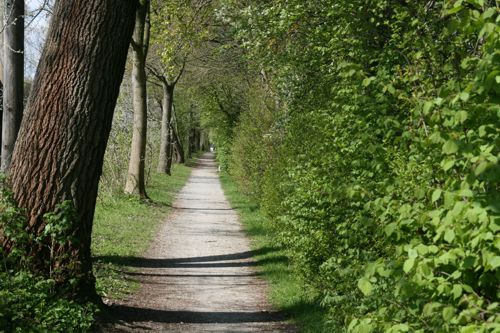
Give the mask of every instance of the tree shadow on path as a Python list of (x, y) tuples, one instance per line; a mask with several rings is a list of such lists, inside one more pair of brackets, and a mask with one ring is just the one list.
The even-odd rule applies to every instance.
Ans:
[(139, 268), (206, 268), (238, 267), (259, 266), (265, 263), (273, 262), (276, 263), (285, 263), (288, 259), (284, 256), (279, 256), (257, 260), (249, 260), (255, 256), (268, 254), (279, 249), (266, 247), (253, 251), (247, 251), (238, 253), (219, 255), (179, 258), (151, 258), (127, 256), (98, 256), (93, 259), (97, 262), (106, 263), (112, 263), (119, 266), (125, 266)]

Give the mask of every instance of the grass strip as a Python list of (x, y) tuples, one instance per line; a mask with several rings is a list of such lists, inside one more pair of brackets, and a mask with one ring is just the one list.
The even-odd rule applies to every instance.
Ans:
[(191, 173), (191, 167), (175, 164), (172, 170), (172, 176), (160, 174), (152, 174), (147, 187), (147, 192), (151, 201), (142, 201), (135, 197), (124, 195), (102, 198), (97, 202), (94, 223), (92, 249), (94, 260), (94, 273), (97, 279), (96, 284), (99, 293), (106, 298), (118, 299), (135, 291), (139, 284), (126, 273), (134, 271), (130, 266), (136, 260), (148, 249), (153, 239), (171, 208), (172, 203), (177, 193), (185, 184)]
[(235, 182), (226, 174), (222, 174), (221, 179), (223, 190), (232, 207), (237, 211), (246, 233), (250, 238), (252, 250), (260, 272), (270, 287), (269, 300), (274, 307), (286, 314), (290, 321), (299, 327), (300, 332), (309, 333), (316, 333), (329, 332), (326, 311), (318, 304), (316, 295), (310, 293), (305, 287), (305, 283), (294, 271), (284, 249), (277, 244), (275, 237), (276, 231), (260, 210), (258, 204), (250, 199), (239, 191)]

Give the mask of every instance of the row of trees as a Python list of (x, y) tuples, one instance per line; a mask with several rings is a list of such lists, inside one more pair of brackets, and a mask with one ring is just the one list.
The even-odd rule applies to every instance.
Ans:
[(79, 297), (96, 299), (90, 252), (93, 211), (117, 99), (131, 43), (133, 116), (132, 147), (125, 190), (146, 199), (145, 186), (148, 120), (155, 100), (162, 108), (159, 171), (169, 173), (174, 149), (182, 157), (204, 142), (200, 127), (207, 129), (216, 144), (220, 165), (234, 176), (244, 191), (261, 203), (276, 231), (275, 240), (286, 248), (296, 271), (303, 277), (304, 287), (328, 312), (331, 331), (371, 332), (441, 331), (493, 332), (499, 328), (498, 272), (500, 253), (498, 244), (499, 190), (499, 9), (495, 1), (473, 0), (447, 0), (416, 3), (392, 0), (303, 2), (298, 0), (256, 1), (75, 0), (57, 2), (14, 151), (2, 202), (13, 205), (3, 209), (1, 229), (2, 254), (13, 267), (22, 252), (33, 270), (56, 279), (60, 285), (69, 285)]
[[(131, 91), (133, 110), (133, 125), (128, 172), (124, 188), (125, 192), (147, 200), (145, 176), (148, 118), (156, 109), (155, 100), (161, 107), (161, 140), (157, 171), (170, 175), (173, 156), (181, 163), (196, 150), (204, 146), (198, 113), (193, 103), (182, 102), (174, 105), (174, 90), (183, 75), (188, 74), (196, 63), (190, 60), (196, 47), (207, 42), (212, 14), (210, 1), (113, 1), (56, 1), (51, 10), (52, 17), (41, 57), (24, 112), (21, 128), (17, 134), (23, 113), (23, 55), (24, 1), (6, 2), (5, 53), (3, 66), (4, 90), (2, 168), (7, 177), (3, 184), (2, 213), (0, 228), (1, 255), (9, 272), (22, 266), (37, 274), (55, 280), (58, 289), (82, 299), (100, 302), (95, 287), (90, 249), (93, 217), (108, 139), (111, 132), (115, 107), (119, 96), (129, 50), (131, 59)], [(122, 88), (122, 95), (127, 93), (126, 83)], [(120, 102), (119, 107), (123, 109), (127, 106)]]

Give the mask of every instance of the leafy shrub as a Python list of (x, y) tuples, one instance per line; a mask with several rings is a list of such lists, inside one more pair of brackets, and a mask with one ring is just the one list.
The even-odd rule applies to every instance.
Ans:
[(15, 272), (0, 272), (0, 326), (3, 331), (8, 332), (86, 332), (90, 331), (96, 309), (92, 304), (80, 304), (62, 297), (55, 291), (55, 281), (22, 270)]
[[(425, 3), (384, 0), (327, 1), (323, 3), (291, 0), (239, 5), (229, 2), (220, 15), (235, 27), (236, 35), (253, 60), (272, 74), (287, 115), (284, 140), (280, 139), (276, 157), (258, 156), (248, 140), (258, 132), (243, 115), (240, 125), (241, 137), (232, 142), (233, 166), (242, 170), (237, 178), (244, 187), (262, 189), (262, 203), (279, 231), (277, 237), (285, 246), (308, 287), (319, 292), (321, 304), (330, 311), (332, 331), (369, 332), (500, 332), (499, 282), (500, 252), (500, 163), (500, 15), (495, 1), (432, 1)], [(252, 163), (269, 168), (255, 173)], [(243, 126), (253, 135), (244, 134)]]
[[(86, 332), (90, 330), (96, 310), (95, 304), (87, 303), (83, 304), (71, 300), (71, 285), (61, 286), (58, 280), (59, 275), (64, 273), (64, 269), (68, 267), (66, 257), (51, 251), (56, 245), (62, 246), (71, 239), (67, 233), (69, 225), (74, 219), (72, 206), (67, 203), (61, 204), (55, 212), (45, 215), (46, 227), (42, 235), (36, 238), (25, 230), (26, 222), (24, 214), (15, 205), (6, 187), (2, 183), (2, 192), (0, 196), (0, 241), (10, 246), (0, 248), (0, 330), (7, 332)], [(34, 246), (46, 247), (51, 254), (50, 272), (41, 272), (36, 269), (37, 265), (35, 258), (29, 256), (29, 249)]]
[(234, 137), (231, 143), (232, 149), (230, 155), (229, 169), (232, 175), (238, 182), (243, 193), (258, 199), (262, 194), (262, 190), (265, 171), (273, 162), (282, 134), (282, 128), (276, 120), (279, 116), (278, 111), (274, 108), (272, 99), (266, 98), (265, 91), (260, 87), (255, 87), (247, 96), (250, 102), (248, 110), (241, 115), (237, 126), (233, 129), (234, 133)]

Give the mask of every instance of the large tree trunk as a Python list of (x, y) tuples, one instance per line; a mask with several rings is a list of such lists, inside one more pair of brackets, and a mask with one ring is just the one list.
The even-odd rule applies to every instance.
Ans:
[[(66, 275), (61, 277), (63, 283), (73, 278), (78, 278), (78, 294), (82, 297), (96, 297), (90, 250), (92, 225), (99, 180), (102, 170), (103, 158), (112, 122), (113, 114), (124, 70), (128, 47), (133, 29), (137, 0), (61, 0), (56, 3), (46, 42), (34, 81), (12, 160), (9, 179), (15, 200), (28, 216), (28, 229), (35, 235), (40, 235), (45, 226), (43, 215), (56, 209), (59, 204), (70, 201), (76, 211), (76, 220), (72, 222), (70, 232), (77, 240), (55, 250), (65, 253), (69, 259)], [(47, 253), (40, 247), (34, 247), (32, 254), (39, 264), (39, 269), (47, 271), (52, 267)]]
[(146, 66), (147, 48), (149, 29), (146, 24), (146, 20), (148, 13), (148, 0), (143, 0), (136, 13), (135, 26), (132, 43), (132, 55), (133, 59), (132, 78), (132, 90), (134, 114), (132, 143), (129, 164), (128, 175), (125, 187), (125, 193), (137, 195), (142, 198), (147, 198), (145, 187), (145, 166), (147, 135), (147, 111)]
[(172, 134), (171, 127), (172, 113), (174, 92), (175, 84), (169, 84), (167, 81), (162, 82), (163, 91), (162, 112), (161, 135), (161, 139), (159, 159), (157, 170), (160, 173), (171, 174), (172, 154)]
[(1, 163), (1, 171), (6, 172), (9, 168), (23, 113), (23, 108), (24, 94), (23, 90), (24, 80), (24, 0), (7, 0), (5, 4), (6, 20), (6, 25), (4, 29), (4, 63), (3, 80), (4, 84), (3, 91), (4, 95), (3, 99), (2, 132)]

